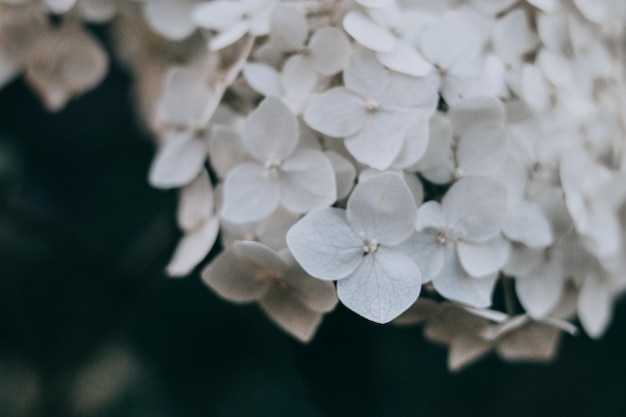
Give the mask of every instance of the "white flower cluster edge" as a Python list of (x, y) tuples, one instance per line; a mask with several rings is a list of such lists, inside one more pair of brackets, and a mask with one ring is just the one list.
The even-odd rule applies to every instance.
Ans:
[[(609, 325), (613, 305), (626, 287), (626, 73), (626, 3), (622, 0), (213, 0), (0, 0), (0, 86), (22, 72), (52, 111), (62, 108), (72, 97), (96, 86), (106, 73), (106, 55), (79, 23), (114, 21), (120, 54), (137, 78), (140, 111), (150, 115), (150, 127), (157, 136), (158, 150), (149, 173), (149, 183), (158, 188), (180, 188), (178, 223), (184, 234), (166, 271), (172, 276), (186, 276), (198, 266), (220, 238), (223, 249), (202, 272), (202, 280), (223, 298), (239, 303), (256, 301), (275, 323), (303, 342), (310, 341), (325, 315), (339, 302), (374, 323), (423, 324), (426, 338), (449, 345), (449, 367), (456, 370), (492, 350), (507, 360), (552, 360), (563, 332), (576, 333), (576, 318), (590, 337), (599, 338)], [(45, 15), (60, 15), (59, 27), (51, 27)], [(45, 43), (32, 28), (49, 35)]]

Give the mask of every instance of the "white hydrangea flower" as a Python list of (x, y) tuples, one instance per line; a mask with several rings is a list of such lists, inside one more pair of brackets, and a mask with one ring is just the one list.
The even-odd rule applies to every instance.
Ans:
[(486, 39), (474, 22), (470, 20), (466, 14), (460, 13), (451, 13), (444, 16), (438, 21), (425, 28), (420, 37), (420, 47), (425, 59), (435, 67), (430, 76), (447, 103), (451, 104), (464, 98), (482, 94), (484, 89), (481, 74), (484, 64), (484, 50)]
[(406, 130), (420, 117), (420, 113), (429, 116), (434, 112), (437, 102), (437, 93), (426, 81), (403, 75), (389, 73), (373, 56), (360, 51), (351, 57), (344, 72), (344, 87), (337, 87), (330, 89), (314, 100), (304, 113), (304, 119), (309, 126), (327, 136), (341, 138), (345, 138), (344, 143), (347, 149), (356, 160), (379, 170), (386, 170), (400, 153), (404, 143)]
[(288, 210), (297, 213), (305, 213), (317, 207), (328, 206), (336, 200), (335, 174), (328, 158), (321, 151), (306, 149), (297, 149), (299, 126), (295, 116), (278, 98), (268, 97), (247, 118), (243, 128), (242, 137), (243, 146), (254, 161), (239, 163), (228, 174), (224, 183), (224, 202), (220, 213), (224, 219), (236, 223), (252, 222), (261, 220), (273, 213), (280, 204)]
[(504, 187), (489, 177), (467, 177), (456, 182), (444, 196), (441, 204), (434, 201), (426, 202), (419, 208), (415, 227), (417, 231), (404, 245), (405, 250), (421, 268), (425, 282), (432, 281), (435, 288), (444, 297), (476, 307), (488, 307), (491, 303), (491, 294), (500, 269), (507, 261), (510, 249), (507, 241), (500, 236), (506, 215), (507, 201)]
[(366, 318), (378, 323), (388, 323), (409, 307), (419, 296), (421, 285), (420, 268), (397, 246), (410, 236), (416, 213), (416, 207), (411, 193), (401, 177), (393, 173), (386, 173), (369, 179), (357, 185), (349, 198), (346, 210), (334, 208), (323, 208), (312, 211), (290, 229), (287, 235), (287, 243), (295, 258), (310, 275), (323, 280), (336, 281), (338, 296), (344, 305)]

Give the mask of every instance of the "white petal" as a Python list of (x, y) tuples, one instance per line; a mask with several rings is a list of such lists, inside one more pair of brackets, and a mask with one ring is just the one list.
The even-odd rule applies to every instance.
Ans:
[(267, 97), (246, 119), (242, 133), (242, 143), (247, 152), (258, 161), (266, 163), (278, 163), (293, 153), (297, 145), (299, 133), (299, 125), (296, 117), (282, 101), (274, 97)]
[(258, 265), (247, 261), (241, 257), (237, 250), (230, 248), (220, 253), (203, 271), (201, 275), (203, 282), (216, 292), (217, 294), (226, 299), (235, 302), (249, 302), (257, 299), (265, 293), (269, 287), (270, 283), (266, 280), (256, 279), (259, 272)]
[(416, 231), (422, 231), (427, 229), (438, 230), (445, 228), (446, 224), (446, 220), (441, 205), (437, 202), (432, 200), (423, 204), (418, 208), (415, 226)]
[(257, 163), (247, 162), (238, 165), (230, 171), (224, 183), (224, 200), (220, 215), (226, 220), (235, 223), (244, 223), (262, 220), (272, 214), (278, 206), (280, 199), (280, 183), (276, 176), (268, 175), (266, 169)]
[(287, 244), (294, 257), (306, 272), (315, 277), (326, 280), (338, 280), (345, 277), (356, 269), (363, 259), (363, 242), (348, 223), (344, 210), (333, 208), (321, 208), (310, 212), (291, 228), (287, 234)]
[(527, 0), (528, 2), (537, 8), (546, 13), (551, 13), (555, 11), (559, 6), (560, 5), (559, 0)]
[(503, 126), (505, 121), (505, 109), (501, 101), (494, 97), (488, 96), (477, 96), (468, 98), (450, 106), (449, 112), (450, 122), (453, 128), (453, 135), (458, 137), (462, 135), (473, 127), (481, 125), (496, 126)]
[(114, 0), (81, 0), (78, 5), (80, 9), (80, 13), (82, 18), (91, 23), (105, 23), (113, 19), (117, 11), (117, 2)]
[(555, 262), (543, 262), (539, 267), (532, 270), (528, 275), (517, 277), (515, 282), (516, 286), (516, 293), (520, 302), (529, 315), (533, 317), (540, 318), (547, 316), (557, 305), (560, 300), (563, 293), (565, 281), (565, 273), (559, 263)]
[(600, 24), (605, 22), (610, 15), (609, 1), (603, 0), (574, 0), (574, 2), (584, 16), (589, 20), (594, 23)]
[(441, 116), (435, 115), (429, 120), (429, 135), (428, 146), (424, 155), (419, 161), (416, 168), (421, 171), (434, 169), (448, 162), (452, 164), (452, 154), (451, 150), (452, 134), (452, 129), (449, 121)]
[(574, 76), (573, 71), (573, 63), (564, 56), (560, 54), (554, 53), (546, 49), (542, 49), (537, 58), (537, 62), (544, 75), (551, 83), (557, 87), (565, 88), (572, 85)]
[(356, 2), (365, 7), (377, 8), (384, 7), (391, 5), (396, 1), (394, 0), (356, 0)]
[(259, 300), (259, 304), (265, 313), (277, 324), (288, 333), (305, 343), (311, 340), (322, 319), (322, 313), (312, 311), (307, 307), (298, 299), (293, 297), (289, 292), (272, 288)]
[(389, 128), (395, 129), (410, 120), (407, 116), (412, 117), (405, 112), (404, 114), (398, 113), (378, 114), (374, 115), (366, 114), (367, 120), (362, 130), (356, 134), (345, 139), (344, 142), (346, 148), (355, 159), (361, 163), (381, 171), (388, 169), (398, 155), (404, 143), (404, 135), (403, 131), (390, 131)]
[(471, 1), (472, 6), (484, 14), (494, 16), (505, 10), (516, 2), (515, 0), (480, 0), (476, 1)]
[(387, 87), (389, 77), (389, 73), (379, 61), (373, 56), (364, 51), (357, 51), (352, 54), (349, 59), (343, 74), (344, 85), (350, 90), (360, 95), (365, 99), (375, 99), (382, 95)]
[(322, 152), (315, 150), (302, 149), (297, 151), (282, 164), (280, 177), (281, 183), (281, 203), (288, 210), (295, 213), (305, 213), (317, 207), (330, 206), (336, 199), (336, 191), (335, 176), (332, 165), (328, 159)]
[(207, 148), (206, 143), (202, 140), (194, 138), (187, 134), (180, 134), (167, 140), (159, 150), (152, 163), (149, 174), (149, 181), (151, 185), (160, 188), (166, 188), (179, 187), (188, 183), (196, 177), (202, 168), (206, 158)]
[(337, 290), (339, 298), (343, 304), (358, 314), (372, 321), (379, 323), (386, 323), (394, 319), (411, 306), (419, 295), (421, 287), (421, 275), (419, 269), (411, 259), (402, 253), (389, 248), (379, 247), (376, 253), (366, 255), (358, 268), (347, 277), (337, 283)]
[(169, 39), (174, 40), (181, 40), (191, 35), (195, 29), (195, 25), (191, 20), (191, 12), (196, 3), (190, 1), (154, 0), (150, 0), (145, 5), (144, 12), (146, 19), (155, 30)]
[(479, 126), (472, 129), (464, 134), (459, 143), (457, 153), (457, 162), (462, 175), (473, 176), (492, 176), (498, 172), (506, 159), (507, 152), (506, 131), (503, 127)]
[(488, 177), (469, 177), (460, 179), (447, 192), (442, 201), (442, 206), (446, 219), (458, 230), (464, 231), (466, 240), (478, 242), (487, 240), (498, 234), (503, 226), (506, 214), (507, 203), (506, 191), (500, 183)]
[(219, 219), (216, 215), (205, 221), (197, 230), (188, 233), (182, 238), (177, 247), (175, 253), (166, 268), (168, 275), (173, 276), (184, 276), (190, 273), (208, 254), (216, 241), (219, 230)]
[(522, 202), (511, 210), (506, 220), (503, 230), (504, 235), (512, 240), (520, 242), (531, 248), (542, 248), (550, 245), (554, 241), (550, 224), (538, 205), (528, 202)]
[(335, 173), (335, 179), (337, 191), (337, 200), (340, 200), (348, 196), (354, 187), (356, 176), (356, 170), (353, 164), (348, 160), (334, 151), (326, 151), (325, 153), (331, 164)]
[(439, 96), (436, 90), (428, 81), (402, 74), (392, 74), (388, 79), (385, 91), (379, 99), (380, 103), (384, 104), (384, 107), (406, 107), (417, 108), (429, 116), (435, 113), (439, 100)]
[(578, 299), (578, 315), (583, 326), (588, 335), (593, 338), (599, 338), (605, 331), (610, 321), (612, 313), (612, 299), (608, 286), (592, 276), (585, 280)]
[(359, 12), (351, 11), (344, 16), (343, 23), (344, 30), (358, 42), (365, 47), (374, 51), (381, 52), (391, 51), (394, 47), (396, 43), (396, 39), (387, 29), (380, 26), (373, 22), (370, 18)]
[(510, 245), (508, 241), (500, 236), (498, 236), (488, 241), (481, 243), (472, 243), (460, 241), (457, 244), (457, 251), (460, 262), (466, 272), (473, 277), (482, 277), (499, 271), (507, 261), (510, 253)]
[(438, 237), (437, 233), (427, 232), (419, 232), (412, 235), (404, 242), (398, 246), (402, 251), (414, 261), (421, 271), (423, 283), (429, 282), (440, 273), (444, 266), (445, 247), (438, 243)]
[(311, 103), (304, 113), (304, 120), (311, 128), (325, 135), (333, 137), (344, 137), (352, 135), (359, 131), (363, 126), (366, 120), (365, 104), (363, 100), (343, 87), (338, 87), (328, 90)]
[(433, 64), (439, 65), (449, 70), (455, 67), (464, 65), (479, 56), (484, 44), (484, 38), (475, 24), (459, 13), (443, 19), (438, 24), (434, 24), (425, 30), (420, 39), (420, 45), (422, 52), (427, 60)]
[(209, 47), (209, 51), (215, 52), (227, 47), (233, 44), (243, 37), (247, 33), (250, 28), (247, 22), (241, 22), (226, 31), (220, 33), (210, 38)]
[(294, 55), (287, 60), (284, 65), (281, 76), (281, 82), (284, 90), (287, 97), (295, 97), (299, 98), (308, 94), (312, 93), (315, 88), (318, 78), (315, 70), (311, 67), (310, 60), (306, 59), (300, 55)]
[(295, 8), (283, 5), (278, 5), (272, 9), (270, 16), (270, 23), (269, 42), (276, 48), (281, 51), (286, 52), (296, 51), (302, 48), (308, 33), (308, 24), (306, 18), (302, 12)]
[(214, 124), (211, 129), (208, 148), (211, 166), (220, 178), (225, 178), (229, 171), (235, 166), (246, 159), (246, 153), (238, 133), (230, 127), (224, 125)]
[(534, 249), (530, 249), (524, 246), (518, 245), (514, 245), (508, 259), (507, 263), (502, 267), (502, 271), (506, 274), (515, 277), (528, 275), (532, 270), (544, 262), (545, 256), (543, 250)]
[(189, 68), (179, 67), (174, 67), (167, 72), (166, 81), (163, 97), (161, 99), (159, 111), (161, 117), (171, 124), (184, 126), (193, 125), (200, 125), (207, 122), (202, 117), (210, 99), (210, 93), (207, 87), (207, 80), (201, 76), (198, 72)]
[(524, 100), (531, 108), (537, 112), (543, 111), (550, 105), (549, 87), (542, 73), (535, 65), (525, 64), (522, 69), (522, 96)]
[(255, 241), (235, 241), (232, 247), (238, 254), (241, 259), (254, 265), (258, 272), (271, 271), (283, 273), (287, 273), (289, 267), (286, 262), (282, 259), (278, 253), (266, 245)]
[(432, 70), (432, 65), (425, 60), (422, 55), (407, 43), (398, 41), (395, 46), (391, 51), (383, 52), (378, 52), (376, 56), (380, 62), (388, 68), (397, 72), (417, 77), (422, 77), (428, 74)]
[(347, 203), (347, 217), (350, 224), (357, 233), (364, 238), (373, 240), (384, 245), (395, 245), (409, 237), (413, 230), (415, 222), (417, 209), (412, 195), (401, 176), (394, 173), (385, 173), (366, 180), (356, 186)]
[(45, 0), (46, 4), (50, 11), (56, 14), (62, 14), (67, 12), (73, 7), (77, 0)]
[(310, 59), (316, 71), (321, 74), (327, 76), (331, 76), (343, 70), (347, 62), (351, 49), (350, 43), (342, 31), (335, 28), (328, 27), (324, 27), (317, 30), (312, 36), (308, 45)]
[(254, 90), (263, 95), (281, 97), (283, 94), (279, 73), (273, 68), (265, 63), (247, 63), (243, 69), (243, 74), (247, 82)]
[(491, 303), (492, 294), (498, 275), (497, 273), (481, 278), (475, 278), (468, 275), (463, 269), (453, 249), (448, 249), (443, 269), (433, 280), (433, 284), (438, 293), (450, 300), (456, 301), (473, 307), (480, 308), (489, 307)]
[(195, 7), (191, 15), (192, 21), (197, 25), (206, 29), (216, 30), (221, 32), (228, 31), (239, 23), (242, 15), (245, 11), (239, 2), (223, 1), (216, 1), (209, 3), (203, 3)]
[(516, 64), (524, 54), (535, 48), (538, 42), (537, 35), (531, 30), (526, 12), (521, 9), (516, 9), (496, 21), (492, 38), (493, 46), (496, 55), (502, 59), (508, 65)]
[(194, 230), (212, 215), (214, 207), (214, 200), (213, 191), (207, 171), (203, 169), (198, 177), (180, 191), (177, 214), (178, 225), (184, 230), (188, 232)]
[(424, 155), (428, 147), (430, 126), (428, 116), (427, 118), (425, 113), (419, 112), (414, 122), (405, 132), (403, 145), (398, 155), (394, 161), (393, 166), (400, 169), (407, 169), (415, 165)]

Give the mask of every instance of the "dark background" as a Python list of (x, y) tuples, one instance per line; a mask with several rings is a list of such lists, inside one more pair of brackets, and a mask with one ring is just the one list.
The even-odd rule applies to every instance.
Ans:
[(554, 416), (626, 416), (626, 309), (623, 303), (616, 308), (614, 322), (603, 339), (595, 342), (583, 336), (565, 338), (558, 360), (550, 365), (506, 364), (493, 355), (456, 375), (446, 370), (446, 349), (423, 340), (421, 329), (373, 325), (340, 306), (326, 318), (313, 342), (304, 346), (280, 331), (254, 306), (237, 306), (224, 302), (203, 286), (197, 273), (185, 279), (168, 279), (162, 272), (180, 236), (175, 224), (176, 192), (152, 189), (147, 183), (147, 170), (153, 154), (152, 142), (136, 121), (130, 94), (131, 78), (115, 61), (106, 80), (98, 89), (74, 101), (60, 114), (49, 115), (20, 78), (0, 91), (0, 417), (147, 416), (234, 416), (238, 417), (323, 416)]

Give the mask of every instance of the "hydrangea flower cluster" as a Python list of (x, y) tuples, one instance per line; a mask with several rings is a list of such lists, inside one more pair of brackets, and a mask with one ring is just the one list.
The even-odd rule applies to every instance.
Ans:
[[(76, 21), (102, 21), (116, 16), (120, 54), (137, 76), (140, 106), (157, 138), (158, 150), (148, 176), (152, 186), (180, 189), (178, 221), (184, 235), (166, 271), (172, 276), (186, 276), (205, 259), (219, 238), (223, 250), (203, 269), (202, 280), (221, 297), (238, 303), (255, 301), (280, 327), (302, 341), (310, 341), (322, 319), (338, 302), (370, 321), (402, 325), (424, 323), (425, 337), (450, 346), (450, 368), (457, 369), (493, 349), (508, 360), (551, 360), (563, 332), (576, 333), (576, 318), (590, 337), (599, 338), (609, 325), (613, 303), (626, 287), (626, 104), (625, 43), (626, 3), (621, 0), (321, 0), (317, 1), (279, 0), (119, 0), (0, 0), (0, 83), (22, 70), (50, 108), (60, 108), (72, 95), (86, 90), (102, 77), (103, 53)], [(59, 43), (55, 65), (49, 63), (31, 20), (72, 44)], [(43, 9), (62, 16), (62, 25), (53, 28), (37, 14)], [(13, 45), (18, 33), (27, 35), (29, 48)]]

